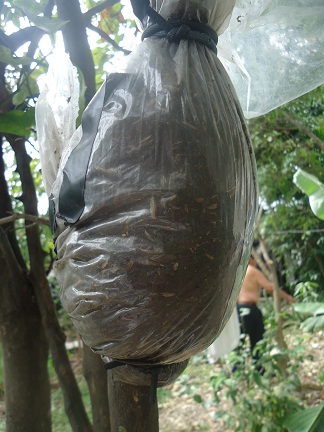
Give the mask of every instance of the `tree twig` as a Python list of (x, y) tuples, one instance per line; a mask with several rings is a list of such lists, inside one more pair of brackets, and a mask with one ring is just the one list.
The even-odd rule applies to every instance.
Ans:
[(12, 213), (11, 216), (0, 218), (0, 225), (5, 224), (16, 221), (16, 220), (23, 219), (40, 224), (49, 226), (49, 219), (47, 218), (37, 217), (37, 216), (21, 213)]
[(290, 115), (287, 113), (285, 113), (284, 116), (285, 119), (294, 125), (300, 130), (302, 131), (313, 140), (322, 151), (324, 151), (324, 141), (323, 141), (311, 131), (303, 124), (296, 120)]
[(121, 47), (108, 35), (105, 32), (91, 24), (92, 23), (89, 23), (86, 25), (88, 29), (93, 31), (97, 33), (101, 37), (111, 44), (116, 50), (121, 51), (125, 54), (128, 55), (132, 52)]
[(112, 6), (118, 2), (120, 0), (106, 0), (101, 3), (97, 5), (83, 14), (85, 21), (90, 22), (92, 16), (93, 16), (101, 12), (105, 9), (110, 6)]

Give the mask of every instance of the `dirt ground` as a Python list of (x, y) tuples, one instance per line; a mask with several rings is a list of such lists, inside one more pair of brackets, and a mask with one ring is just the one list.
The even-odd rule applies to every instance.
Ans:
[[(159, 408), (160, 432), (234, 432), (226, 428), (222, 419), (221, 412), (231, 410), (231, 402), (222, 396), (219, 404), (215, 404), (213, 400), (212, 387), (210, 383), (210, 376), (221, 369), (221, 364), (210, 365), (205, 354), (194, 357), (189, 367), (173, 386), (162, 390), (159, 395)], [(300, 364), (299, 377), (302, 384), (302, 398), (308, 406), (318, 406), (324, 399), (324, 330), (313, 334), (304, 333), (304, 345), (307, 353), (302, 364)], [(0, 431), (4, 430), (5, 407), (4, 402), (0, 400)], [(286, 335), (288, 344), (291, 348), (296, 342), (293, 335)], [(206, 404), (197, 403), (194, 399), (194, 395), (199, 395)], [(78, 369), (82, 367), (81, 358), (76, 362)], [(56, 432), (54, 427), (53, 432)]]
[[(164, 402), (160, 403), (159, 409), (160, 415), (160, 432), (200, 432), (204, 431), (215, 432), (233, 432), (224, 426), (221, 416), (221, 412), (231, 410), (232, 403), (223, 396), (217, 406), (214, 401), (211, 405), (205, 407), (193, 399), (193, 394), (185, 393), (190, 391), (190, 382), (193, 382), (193, 392), (200, 395), (204, 401), (212, 400), (212, 388), (208, 380), (211, 375), (221, 368), (220, 364), (213, 365), (209, 365), (206, 357), (202, 357), (201, 361), (200, 368), (196, 370), (202, 372), (190, 377), (186, 389), (183, 388), (184, 384), (181, 379), (176, 382), (171, 390), (171, 396)], [(304, 342), (307, 354), (302, 364), (300, 364), (299, 377), (302, 384), (302, 398), (308, 406), (316, 406), (324, 401), (324, 332), (322, 331), (315, 334), (305, 334)], [(287, 342), (290, 347), (295, 343), (292, 336), (286, 335)], [(195, 372), (195, 367), (192, 367), (192, 371)]]

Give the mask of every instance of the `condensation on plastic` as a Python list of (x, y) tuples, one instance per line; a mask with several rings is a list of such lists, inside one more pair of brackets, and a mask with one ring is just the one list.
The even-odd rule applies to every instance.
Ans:
[[(249, 258), (257, 205), (256, 168), (251, 144), (240, 107), (230, 80), (217, 56), (202, 45), (184, 40), (178, 45), (159, 39), (149, 39), (141, 43), (129, 60), (126, 74), (114, 88), (108, 87), (86, 174), (84, 195), (85, 207), (79, 222), (69, 225), (57, 216), (56, 246), (58, 257), (55, 268), (62, 290), (62, 302), (86, 344), (101, 355), (136, 365), (165, 365), (181, 362), (208, 347), (221, 331), (232, 313)], [(235, 2), (210, 0), (174, 1), (155, 2), (155, 7), (165, 17), (206, 20), (217, 31), (224, 28)], [(65, 153), (53, 191), (56, 211), (63, 217), (59, 197), (66, 162), (72, 161), (78, 146), (75, 140)], [(70, 171), (68, 177), (74, 181)]]
[(79, 84), (77, 70), (72, 64), (68, 55), (63, 51), (56, 49), (49, 61), (49, 66), (43, 90), (41, 92), (36, 105), (36, 125), (42, 170), (42, 177), (47, 195), (50, 196), (52, 186), (56, 178), (64, 147), (67, 147), (67, 142), (71, 146), (70, 140), (75, 131), (79, 108)]
[(312, 90), (324, 82), (324, 4), (322, 0), (237, 0), (228, 28), (220, 38), (218, 46), (220, 58), (228, 73), (234, 86), (246, 118), (252, 118), (266, 113)]

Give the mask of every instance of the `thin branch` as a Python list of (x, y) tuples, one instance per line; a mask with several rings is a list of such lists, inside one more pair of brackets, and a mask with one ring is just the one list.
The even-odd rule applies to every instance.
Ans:
[(34, 35), (39, 29), (34, 26), (30, 26), (32, 27), (27, 27), (20, 30), (8, 36), (10, 39), (11, 48), (14, 53), (19, 47), (32, 40), (34, 36)]
[(90, 23), (86, 25), (88, 29), (93, 31), (100, 35), (100, 37), (101, 37), (110, 43), (116, 50), (121, 51), (125, 54), (128, 55), (132, 52), (131, 51), (124, 49), (117, 44), (113, 39), (108, 36), (105, 32), (91, 24), (92, 23)]
[(324, 141), (323, 141), (306, 127), (305, 125), (296, 120), (291, 116), (287, 113), (284, 114), (285, 119), (294, 125), (300, 130), (304, 132), (310, 138), (315, 141), (315, 142), (321, 150), (322, 151), (324, 151)]
[(24, 219), (32, 222), (44, 225), (49, 226), (49, 219), (27, 214), (21, 213), (12, 213), (12, 215), (7, 217), (1, 218), (0, 219), (0, 225), (6, 224), (20, 219)]
[(86, 22), (91, 20), (91, 17), (101, 12), (105, 9), (110, 6), (112, 6), (117, 3), (118, 3), (119, 0), (107, 0), (97, 5), (83, 14), (84, 19)]

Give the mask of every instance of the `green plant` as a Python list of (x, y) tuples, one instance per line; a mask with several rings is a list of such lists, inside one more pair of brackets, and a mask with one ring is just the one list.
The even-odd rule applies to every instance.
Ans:
[(284, 424), (289, 432), (324, 432), (324, 403), (323, 403), (317, 407), (306, 409), (301, 412), (296, 413), (291, 415), (285, 420)]
[(311, 208), (313, 212), (319, 219), (324, 220), (324, 185), (317, 177), (313, 175), (308, 173), (300, 168), (299, 167), (293, 177), (294, 182), (309, 198), (309, 203)]
[(314, 282), (307, 281), (305, 282), (299, 282), (296, 286), (294, 290), (294, 297), (299, 301), (308, 302), (313, 300), (316, 301), (320, 296), (318, 292), (319, 290), (319, 284), (318, 284)]
[(310, 302), (308, 303), (298, 303), (293, 305), (294, 310), (299, 314), (307, 318), (303, 320), (301, 326), (306, 331), (312, 332), (315, 330), (324, 329), (324, 302)]
[[(214, 391), (214, 396), (216, 403), (220, 401), (221, 396), (224, 396), (232, 401), (232, 407), (223, 417), (226, 424), (232, 431), (275, 432), (287, 432), (283, 422), (287, 416), (302, 410), (302, 405), (298, 398), (300, 383), (298, 376), (298, 365), (304, 353), (302, 348), (291, 350), (278, 350), (273, 337), (275, 327), (270, 324), (272, 319), (268, 318), (267, 331), (263, 340), (258, 343), (258, 350), (262, 353), (258, 364), (251, 357), (248, 346), (241, 347), (229, 355), (224, 366), (220, 372), (212, 376), (211, 380)], [(283, 376), (278, 362), (282, 356), (289, 354), (288, 377)]]

